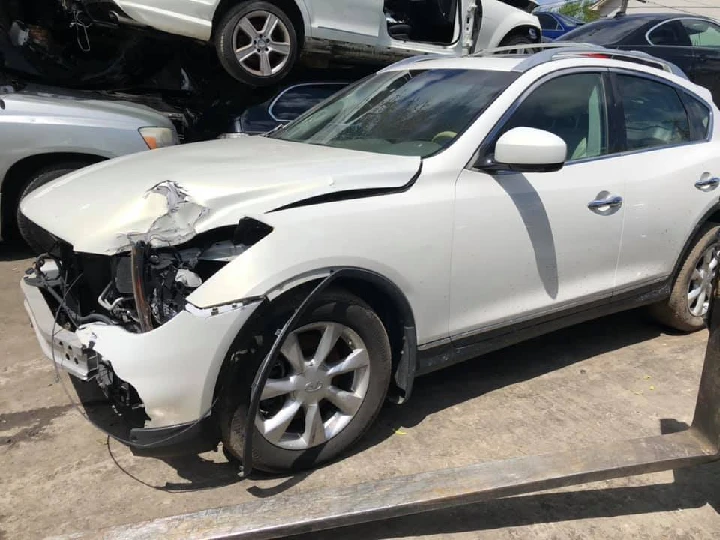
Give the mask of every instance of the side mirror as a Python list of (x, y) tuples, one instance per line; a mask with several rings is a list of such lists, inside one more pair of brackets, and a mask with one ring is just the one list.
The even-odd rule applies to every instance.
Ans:
[(496, 141), (494, 159), (495, 164), (502, 165), (515, 172), (553, 172), (561, 169), (566, 160), (567, 146), (563, 139), (550, 132), (528, 127), (519, 127), (509, 130)]

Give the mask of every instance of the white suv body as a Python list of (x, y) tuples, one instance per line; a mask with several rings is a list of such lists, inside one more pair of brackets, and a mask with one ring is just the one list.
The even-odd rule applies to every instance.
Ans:
[(256, 85), (275, 84), (290, 71), (301, 51), (306, 55), (342, 57), (353, 59), (392, 61), (404, 56), (429, 53), (453, 56), (498, 45), (539, 42), (541, 29), (537, 18), (532, 14), (497, 0), (231, 0), (114, 0), (116, 4), (130, 20), (165, 32), (215, 43), (221, 61), (230, 74), (242, 81)]
[[(223, 140), (171, 148), (96, 165), (48, 185), (23, 201), (22, 212), (61, 240), (56, 261), (41, 261), (23, 284), (30, 315), (45, 353), (80, 378), (92, 378), (99, 365), (132, 388), (148, 417), (133, 431), (140, 441), (195, 426), (202, 419), (219, 426), (226, 449), (239, 456), (247, 403), (233, 401), (218, 412), (224, 394), (246, 397), (260, 357), (310, 286), (341, 268), (347, 271), (283, 344), (277, 371), (271, 372), (255, 424), (258, 433), (257, 466), (273, 470), (314, 465), (341, 452), (367, 429), (388, 391), (400, 401), (406, 399), (415, 376), (548, 331), (616, 311), (650, 304), (663, 321), (687, 332), (701, 328), (717, 260), (715, 236), (719, 219), (720, 129), (709, 91), (630, 53), (568, 50), (523, 56), (409, 59), (351, 86), (270, 136)], [(58, 298), (47, 293), (64, 279), (60, 292), (103, 301), (72, 303), (77, 314), (60, 317), (65, 327), (53, 330)], [(154, 268), (170, 268), (187, 297), (179, 302), (162, 286)], [(209, 272), (198, 261), (214, 264)]]

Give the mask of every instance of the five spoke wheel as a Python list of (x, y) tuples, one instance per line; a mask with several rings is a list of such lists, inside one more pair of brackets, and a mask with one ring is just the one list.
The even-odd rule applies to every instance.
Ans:
[(290, 57), (292, 45), (289, 30), (283, 21), (273, 13), (257, 10), (247, 14), (240, 19), (235, 28), (232, 43), (238, 63), (250, 74), (262, 77), (269, 77), (278, 73), (285, 67)]

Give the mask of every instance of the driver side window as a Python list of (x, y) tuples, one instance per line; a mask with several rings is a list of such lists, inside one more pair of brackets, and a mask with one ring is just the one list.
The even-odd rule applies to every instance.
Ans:
[(597, 73), (579, 73), (557, 77), (543, 84), (526, 97), (512, 115), (497, 137), (515, 127), (530, 127), (551, 132), (563, 139), (567, 146), (567, 161), (571, 161), (598, 157), (608, 154), (608, 127), (606, 102), (602, 75)]

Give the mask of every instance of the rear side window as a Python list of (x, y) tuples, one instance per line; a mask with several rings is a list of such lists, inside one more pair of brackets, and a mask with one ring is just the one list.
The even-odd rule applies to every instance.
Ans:
[(682, 23), (686, 31), (693, 46), (700, 47), (709, 47), (720, 48), (720, 26), (709, 21), (698, 19), (683, 19)]
[(279, 121), (286, 122), (293, 120), (311, 108), (328, 98), (342, 89), (346, 85), (340, 84), (310, 84), (306, 85), (301, 85), (290, 88), (280, 95), (270, 108), (270, 114)]
[(692, 97), (684, 92), (680, 92), (681, 98), (689, 115), (691, 136), (693, 141), (698, 141), (706, 139), (709, 135), (711, 112), (707, 106), (699, 100)]
[(672, 20), (657, 26), (648, 33), (648, 40), (652, 45), (661, 46), (691, 46), (692, 44), (682, 23), (678, 20)]
[(672, 86), (644, 78), (627, 75), (617, 75), (620, 97), (624, 110), (627, 150), (638, 150), (655, 148), (680, 144), (692, 141), (689, 117), (679, 95)]
[(560, 26), (558, 22), (555, 18), (548, 14), (544, 13), (538, 13), (537, 16), (542, 28), (548, 30), (561, 30)]

